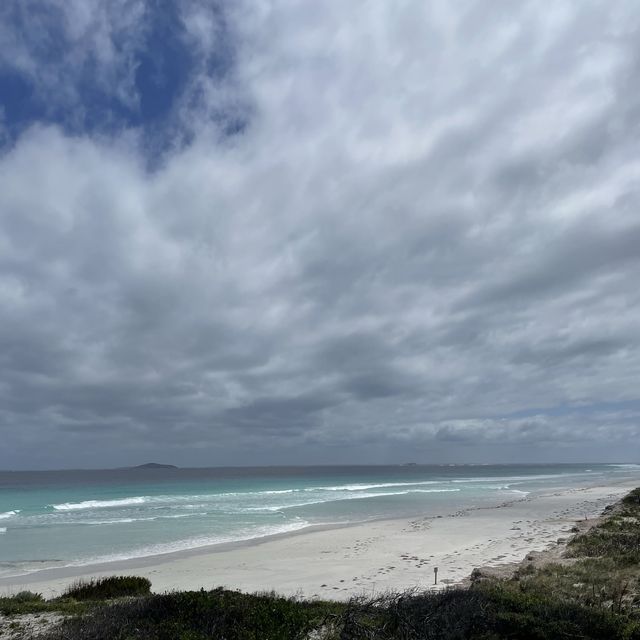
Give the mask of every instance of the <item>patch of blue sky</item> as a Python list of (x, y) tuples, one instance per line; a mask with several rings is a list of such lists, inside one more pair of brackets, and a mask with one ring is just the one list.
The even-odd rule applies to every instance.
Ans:
[[(177, 136), (177, 110), (184, 104), (193, 106), (198, 100), (198, 92), (193, 90), (194, 77), (201, 72), (218, 82), (225, 82), (232, 69), (234, 60), (227, 26), (221, 14), (216, 49), (204, 60), (198, 59), (198, 54), (191, 46), (175, 0), (148, 0), (140, 30), (133, 33), (126, 31), (112, 36), (117, 55), (129, 56), (123, 68), (133, 75), (125, 82), (121, 76), (102, 73), (101, 62), (95, 54), (82, 57), (79, 69), (72, 66), (77, 60), (71, 49), (78, 44), (72, 42), (65, 27), (61, 10), (45, 0), (23, 3), (9, 2), (0, 11), (5, 30), (35, 64), (37, 72), (25, 70), (5, 57), (0, 59), (0, 121), (5, 130), (5, 142), (11, 143), (28, 127), (36, 123), (55, 124), (71, 134), (113, 134), (126, 129), (141, 131), (144, 146), (154, 157), (180, 139), (188, 141), (189, 131)], [(235, 109), (231, 112), (213, 110), (213, 117), (220, 119), (222, 135), (235, 135), (246, 127), (246, 111)], [(62, 85), (57, 92), (44, 79), (59, 78)], [(112, 82), (105, 82), (105, 74)]]
[(175, 6), (174, 2), (156, 2), (155, 10), (151, 12), (144, 48), (139, 52), (135, 61), (135, 85), (138, 96), (139, 107), (133, 117), (137, 116), (139, 124), (149, 123), (166, 118), (171, 111), (176, 100), (182, 95), (194, 66), (194, 58), (187, 45), (186, 35)]

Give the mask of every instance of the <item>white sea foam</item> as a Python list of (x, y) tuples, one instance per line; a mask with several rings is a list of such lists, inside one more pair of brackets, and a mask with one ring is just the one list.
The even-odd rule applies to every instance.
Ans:
[[(443, 488), (441, 489), (420, 489), (410, 490), (404, 493), (439, 493), (458, 492), (462, 490), (458, 488)], [(380, 494), (383, 495), (396, 495), (394, 494)]]
[[(135, 518), (117, 518), (106, 520), (92, 520), (86, 521), (82, 524), (97, 525), (117, 524), (138, 522), (153, 521), (164, 519), (179, 519), (207, 515), (205, 511), (201, 513), (180, 514)], [(70, 524), (78, 524), (73, 522)]]
[(7, 519), (16, 516), (21, 511), (19, 510), (11, 510), (6, 512), (0, 513), (0, 519)]
[(453, 479), (449, 482), (456, 483), (477, 483), (503, 481), (509, 482), (520, 481), (535, 481), (560, 478), (568, 478), (577, 475), (581, 475), (581, 473), (574, 474), (550, 474), (542, 475), (520, 476), (498, 477), (500, 476), (486, 477), (478, 477), (459, 479)]
[[(368, 484), (364, 483), (314, 487), (240, 492), (229, 492), (206, 494), (165, 495), (155, 496), (138, 496), (109, 500), (89, 500), (78, 502), (72, 502), (49, 505), (57, 512), (78, 511), (84, 510), (146, 505), (152, 509), (163, 509), (167, 507), (183, 509), (200, 509), (205, 508), (213, 502), (237, 498), (248, 498), (272, 495), (287, 495), (305, 493), (330, 492), (346, 492), (358, 494), (374, 489), (379, 489), (405, 487), (415, 487), (442, 484), (438, 481), (417, 481), (415, 482), (396, 482)], [(448, 491), (452, 489), (434, 489), (433, 492)]]
[(137, 497), (109, 500), (90, 500), (77, 503), (65, 503), (50, 505), (55, 511), (69, 511), (104, 508), (145, 504), (150, 498), (143, 496), (137, 496)]
[(72, 563), (65, 566), (83, 566), (107, 562), (120, 561), (190, 550), (213, 545), (247, 541), (275, 535), (294, 532), (309, 527), (309, 522), (299, 519), (294, 522), (277, 526), (271, 526), (241, 531), (237, 535), (225, 536), (203, 536), (167, 543), (161, 543), (131, 550), (130, 552), (105, 556), (99, 556)]
[(246, 511), (260, 512), (261, 511), (278, 512), (290, 509), (319, 504), (324, 504), (346, 500), (359, 500), (371, 498), (407, 495), (415, 493), (437, 493), (460, 492), (459, 488), (444, 488), (442, 489), (410, 489), (402, 491), (392, 492), (364, 493), (356, 493), (332, 499), (328, 498), (321, 498), (317, 500), (295, 503), (246, 508)]
[[(300, 491), (299, 489), (287, 489), (285, 490), (267, 490), (259, 492), (256, 493), (260, 494), (269, 495), (274, 494), (272, 495), (294, 493)], [(241, 494), (234, 494), (237, 495), (243, 495)]]
[(177, 508), (182, 509), (202, 509), (213, 502), (230, 498), (258, 496), (269, 494), (287, 494), (299, 491), (294, 489), (284, 490), (261, 491), (255, 492), (232, 492), (198, 495), (189, 494), (181, 495), (137, 496), (119, 499), (107, 500), (90, 500), (74, 503), (63, 503), (50, 505), (54, 510), (59, 512), (74, 511), (143, 505), (147, 505), (151, 509)]
[(7, 528), (3, 527), (0, 527), (0, 534), (5, 534), (7, 532)]
[[(156, 519), (155, 517), (151, 517), (147, 518), (125, 518), (106, 520), (93, 520), (87, 521), (82, 524), (95, 525), (106, 525), (113, 524), (130, 523), (140, 521), (152, 521)], [(78, 524), (74, 522), (70, 524)]]
[(325, 490), (326, 491), (359, 491), (377, 488), (386, 488), (410, 486), (417, 486), (438, 484), (438, 481), (419, 481), (417, 482), (378, 483), (376, 484), (352, 484), (332, 486), (324, 486), (305, 489), (305, 491)]
[[(202, 509), (214, 502), (237, 498), (260, 498), (261, 496), (303, 494), (328, 492), (332, 494), (341, 493), (363, 498), (383, 496), (400, 495), (406, 492), (437, 493), (460, 491), (459, 488), (440, 487), (431, 489), (422, 489), (418, 487), (458, 483), (486, 483), (498, 480), (518, 481), (560, 477), (550, 475), (530, 477), (522, 476), (506, 478), (482, 478), (456, 479), (448, 481), (422, 481), (408, 482), (364, 483), (272, 490), (237, 492), (229, 492), (198, 495), (191, 494), (179, 495), (139, 496), (108, 500), (89, 500), (78, 502), (71, 502), (49, 505), (57, 512), (79, 511), (145, 505), (153, 509), (175, 508), (180, 509)], [(371, 489), (393, 489), (402, 488), (407, 490), (400, 493), (390, 492), (370, 494)], [(286, 505), (282, 508), (288, 508), (330, 501), (337, 498)], [(15, 516), (18, 511), (10, 511), (0, 515), (0, 519)], [(340, 496), (340, 500), (348, 498), (345, 496)]]

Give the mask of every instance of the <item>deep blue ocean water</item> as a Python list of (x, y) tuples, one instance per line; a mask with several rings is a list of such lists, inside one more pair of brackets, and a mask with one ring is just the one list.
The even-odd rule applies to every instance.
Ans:
[(376, 519), (423, 515), (445, 515), (460, 509), (494, 505), (535, 493), (598, 484), (640, 475), (640, 465), (593, 464), (589, 465), (509, 465), (389, 466), (112, 470), (88, 471), (0, 472), (0, 577), (22, 574), (41, 569), (141, 557), (300, 530), (312, 525), (357, 522)]

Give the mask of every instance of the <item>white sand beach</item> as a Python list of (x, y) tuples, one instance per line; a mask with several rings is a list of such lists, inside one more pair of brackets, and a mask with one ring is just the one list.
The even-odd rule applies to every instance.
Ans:
[[(48, 597), (57, 595), (70, 583), (77, 579), (117, 574), (134, 574), (149, 577), (154, 592), (223, 587), (249, 592), (271, 590), (282, 594), (318, 598), (344, 599), (354, 595), (378, 593), (391, 589), (436, 588), (461, 583), (475, 567), (492, 566), (520, 561), (530, 551), (541, 551), (568, 534), (576, 520), (597, 517), (605, 506), (614, 502), (639, 482), (629, 480), (615, 485), (580, 488), (515, 499), (495, 507), (468, 510), (436, 517), (381, 521), (336, 528), (315, 529), (246, 544), (228, 545), (107, 564), (51, 570), (0, 580), (0, 593), (13, 593), (25, 589), (36, 591)], [(434, 567), (438, 568), (438, 585), (434, 586)]]

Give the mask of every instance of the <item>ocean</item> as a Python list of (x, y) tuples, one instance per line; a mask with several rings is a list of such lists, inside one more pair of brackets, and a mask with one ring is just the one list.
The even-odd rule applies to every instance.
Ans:
[(490, 506), (553, 490), (615, 482), (640, 473), (640, 465), (593, 464), (589, 465), (491, 465), (299, 467), (184, 469), (138, 469), (20, 472), (0, 472), (0, 578), (20, 575), (43, 569), (83, 565), (148, 556), (299, 531), (314, 525), (345, 524), (380, 519), (430, 515), (446, 515), (464, 509)]

